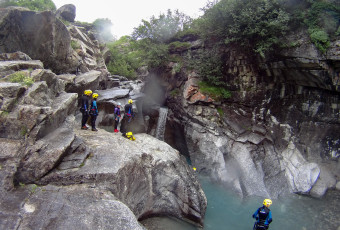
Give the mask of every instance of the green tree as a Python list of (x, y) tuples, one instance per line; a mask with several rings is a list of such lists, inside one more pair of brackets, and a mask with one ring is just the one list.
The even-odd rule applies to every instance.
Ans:
[(144, 63), (140, 53), (140, 50), (136, 49), (136, 42), (128, 36), (123, 36), (118, 40), (114, 42), (108, 43), (107, 45), (110, 50), (111, 56), (111, 60), (108, 64), (107, 67), (110, 73), (113, 74), (124, 76), (133, 80), (136, 76), (136, 72), (140, 66)]
[(157, 42), (159, 43), (168, 41), (176, 35), (180, 31), (188, 27), (192, 21), (191, 17), (184, 15), (186, 14), (180, 13), (177, 9), (174, 13), (169, 9), (166, 14), (162, 13), (157, 19), (154, 15), (150, 19), (150, 21), (142, 20), (142, 24), (138, 27), (134, 29), (132, 36), (135, 39), (149, 39), (153, 42)]
[(38, 11), (43, 11), (48, 10), (55, 11), (56, 9), (56, 7), (53, 1), (51, 0), (5, 0), (0, 3), (0, 7), (15, 6), (25, 7), (31, 10)]
[(225, 42), (227, 44), (234, 42), (237, 43), (247, 49), (252, 49), (256, 52), (264, 56), (266, 52), (272, 50), (276, 45), (280, 44), (280, 38), (284, 36), (289, 29), (290, 15), (285, 8), (280, 5), (278, 0), (222, 0), (216, 3), (210, 3), (204, 8), (204, 16), (196, 22), (200, 28), (202, 35), (205, 39), (212, 39)]

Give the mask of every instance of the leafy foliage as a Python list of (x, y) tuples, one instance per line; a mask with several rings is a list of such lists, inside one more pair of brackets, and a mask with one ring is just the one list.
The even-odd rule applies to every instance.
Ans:
[(174, 13), (169, 9), (166, 14), (162, 13), (157, 19), (154, 15), (150, 19), (150, 21), (142, 20), (142, 24), (138, 27), (134, 29), (132, 36), (135, 39), (148, 39), (155, 43), (166, 42), (172, 38), (180, 31), (188, 27), (192, 20), (190, 17), (185, 15), (186, 14), (180, 13), (177, 9)]
[(74, 49), (75, 50), (80, 48), (81, 47), (79, 43), (75, 40), (71, 40), (71, 45), (72, 49)]
[(330, 45), (330, 40), (328, 34), (323, 30), (316, 28), (315, 29), (311, 29), (309, 30), (310, 36), (312, 41), (318, 49), (324, 53), (328, 50), (327, 49)]
[(8, 77), (9, 81), (13, 83), (21, 83), (25, 85), (30, 86), (34, 83), (34, 79), (33, 81), (32, 77), (28, 76), (23, 72), (16, 72), (14, 73), (9, 76)]
[(207, 94), (213, 98), (219, 100), (223, 99), (227, 99), (231, 97), (231, 92), (226, 89), (222, 86), (214, 86), (209, 84), (209, 83), (203, 81), (199, 83), (199, 87), (201, 92)]
[(52, 11), (56, 10), (56, 7), (52, 0), (5, 0), (0, 3), (0, 7), (15, 6), (25, 7), (31, 10), (38, 11), (52, 10)]
[(107, 66), (108, 69), (111, 74), (115, 74), (127, 77), (133, 79), (136, 77), (136, 73), (137, 69), (143, 65), (143, 60), (141, 56), (140, 52), (136, 47), (135, 41), (130, 38), (132, 37), (127, 36), (123, 36), (118, 40), (114, 42), (107, 44), (107, 45), (110, 50), (111, 56), (111, 60)]
[(190, 43), (186, 42), (182, 42), (177, 41), (170, 43), (168, 47), (170, 52), (174, 52), (182, 50), (185, 50), (189, 48), (190, 47)]
[(190, 64), (192, 69), (195, 69), (199, 74), (202, 78), (202, 80), (210, 84), (210, 85), (219, 86), (223, 86), (224, 84), (224, 75), (223, 70), (224, 72), (223, 58), (219, 51), (219, 46), (215, 46), (215, 47), (208, 49), (199, 50), (198, 53), (195, 58), (192, 59)]
[(309, 30), (308, 30), (312, 41), (316, 46), (319, 50), (325, 53), (329, 47), (331, 38), (338, 36), (338, 32), (340, 29), (340, 5), (325, 1), (311, 1), (311, 5), (308, 9), (303, 15), (305, 19), (304, 18), (304, 23), (308, 26)]
[(222, 0), (215, 4), (209, 3), (204, 10), (205, 12), (204, 16), (195, 23), (197, 23), (204, 38), (209, 39), (213, 38), (217, 40), (223, 41), (227, 44), (232, 42), (236, 42), (247, 49), (250, 48), (263, 56), (269, 51), (279, 44), (280, 38), (285, 35), (289, 28), (288, 24), (290, 20), (290, 14), (279, 4), (277, 0), (245, 0), (241, 1), (233, 0)]

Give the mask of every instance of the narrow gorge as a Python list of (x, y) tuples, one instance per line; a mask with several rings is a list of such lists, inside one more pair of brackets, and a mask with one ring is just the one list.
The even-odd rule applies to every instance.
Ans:
[[(184, 36), (176, 41), (186, 45), (168, 49), (171, 60), (161, 67), (141, 67), (135, 80), (109, 73), (110, 52), (92, 25), (75, 22), (75, 6), (69, 4), (55, 11), (36, 12), (20, 7), (0, 8), (0, 192), (0, 229), (157, 229), (158, 225), (166, 225), (164, 221), (157, 222), (159, 217), (175, 218), (174, 222), (183, 221), (177, 229), (217, 229), (206, 224), (206, 210), (213, 202), (216, 207), (223, 203), (223, 213), (235, 208), (241, 210), (247, 224), (251, 221), (252, 210), (243, 211), (240, 204), (252, 208), (260, 204), (251, 203), (253, 199), (270, 198), (279, 205), (274, 210), (290, 209), (288, 205), (323, 202), (324, 218), (315, 229), (340, 229), (340, 222), (336, 217), (339, 211), (340, 169), (340, 37), (332, 41), (326, 53), (322, 53), (310, 40), (307, 30), (293, 31), (285, 37), (286, 43), (297, 43), (268, 56), (262, 56), (246, 50), (234, 43), (217, 50), (223, 58), (224, 79), (231, 95), (223, 99), (203, 90), (202, 77), (195, 65), (201, 54), (213, 50), (213, 41), (207, 42), (196, 36)], [(98, 100), (99, 114), (97, 120), (99, 132), (80, 130), (79, 98), (87, 88), (99, 94)], [(118, 103), (127, 104), (129, 99), (133, 100), (135, 115), (131, 123), (121, 122), (119, 129), (124, 130), (129, 126), (137, 141), (130, 141), (118, 133), (113, 133), (113, 110)], [(211, 194), (220, 199), (209, 203)], [(218, 184), (212, 189), (208, 192), (210, 184)], [(286, 198), (293, 194), (295, 199)], [(240, 202), (234, 204), (233, 198)]]

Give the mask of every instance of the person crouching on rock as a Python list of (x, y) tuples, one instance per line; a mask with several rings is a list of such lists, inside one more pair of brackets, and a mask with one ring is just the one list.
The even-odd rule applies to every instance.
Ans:
[(84, 93), (81, 98), (81, 106), (80, 111), (82, 112), (82, 116), (81, 129), (87, 130), (89, 128), (86, 125), (86, 123), (89, 117), (89, 100), (92, 94), (92, 91), (90, 90), (85, 90)]
[(118, 126), (121, 116), (120, 110), (121, 104), (122, 103), (118, 103), (114, 110), (114, 120), (115, 118), (114, 131), (115, 133), (119, 132), (118, 130)]
[(269, 199), (265, 199), (263, 202), (263, 206), (257, 209), (253, 215), (252, 217), (256, 219), (256, 221), (254, 225), (253, 230), (265, 230), (269, 228), (269, 225), (272, 221), (272, 217), (271, 212), (269, 208), (272, 203), (273, 202)]
[(90, 112), (91, 119), (92, 131), (98, 131), (95, 126), (95, 124), (98, 114), (98, 109), (96, 99), (97, 101), (98, 95), (99, 94), (95, 93), (92, 96), (92, 98)]

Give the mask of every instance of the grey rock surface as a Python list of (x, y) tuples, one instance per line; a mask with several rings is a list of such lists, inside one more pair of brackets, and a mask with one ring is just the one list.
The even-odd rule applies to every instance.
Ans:
[(119, 230), (123, 229), (127, 230), (134, 229), (144, 229), (138, 222), (136, 218), (128, 207), (124, 204), (116, 199), (110, 192), (85, 185), (78, 185), (61, 187), (51, 186), (39, 187), (34, 184), (29, 185), (25, 185), (11, 193), (6, 193), (1, 196), (0, 219), (0, 229), (49, 229), (53, 230), (70, 229), (114, 229)]
[(2, 45), (0, 48), (0, 52), (8, 53), (13, 52), (20, 51), (25, 53), (33, 59), (41, 60), (46, 68), (49, 68), (57, 72), (73, 69), (76, 69), (76, 62), (71, 58), (73, 51), (70, 45), (71, 41), (71, 37), (66, 27), (51, 11), (37, 12), (32, 11), (22, 8), (5, 8), (0, 10), (0, 33), (5, 35), (0, 40)]
[(62, 6), (56, 11), (56, 13), (57, 17), (62, 18), (62, 19), (70, 22), (74, 22), (74, 20), (76, 16), (76, 9), (75, 5), (71, 4), (67, 4)]
[(185, 220), (189, 220), (198, 224), (202, 224), (207, 202), (204, 194), (192, 170), (180, 156), (178, 152), (165, 143), (146, 134), (139, 134), (135, 135), (137, 141), (131, 141), (118, 134), (109, 133), (101, 129), (97, 132), (79, 130), (75, 130), (77, 136), (81, 137), (90, 149), (90, 155), (79, 169), (55, 170), (41, 179), (39, 183), (46, 184), (65, 185), (79, 183), (94, 183), (98, 186), (110, 190), (117, 198), (128, 206), (138, 218), (146, 218), (152, 215), (170, 215)]

